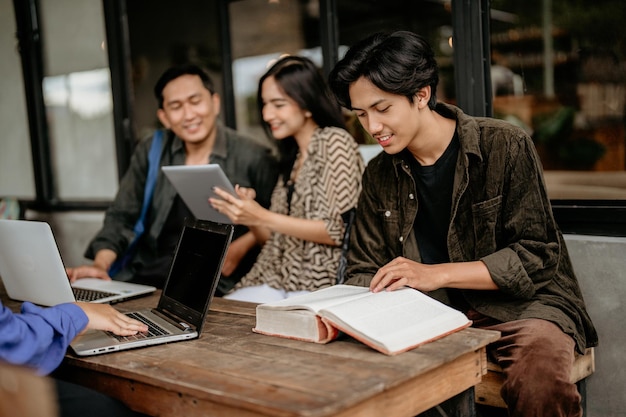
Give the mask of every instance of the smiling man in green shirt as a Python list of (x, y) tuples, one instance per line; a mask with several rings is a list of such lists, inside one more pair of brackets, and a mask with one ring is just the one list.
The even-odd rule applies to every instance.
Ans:
[[(178, 165), (219, 164), (232, 184), (256, 190), (257, 201), (264, 207), (269, 206), (272, 191), (278, 177), (278, 164), (270, 148), (223, 125), (218, 118), (220, 111), (220, 98), (209, 75), (195, 64), (168, 68), (156, 83), (154, 90), (158, 105), (157, 115), (164, 127), (159, 166)], [(110, 280), (109, 270), (114, 261), (125, 253), (134, 236), (133, 228), (140, 215), (148, 169), (148, 155), (154, 137), (150, 137), (140, 142), (135, 149), (129, 167), (122, 180), (113, 204), (107, 210), (102, 228), (89, 244), (84, 256), (94, 260), (92, 264), (67, 269), (70, 280), (87, 276)], [(128, 263), (112, 278), (163, 288), (185, 217), (192, 217), (191, 213), (160, 169), (148, 211), (145, 231), (137, 243), (137, 249)], [(219, 294), (226, 292), (251, 268), (260, 249), (253, 234), (243, 226), (237, 226), (224, 265), (218, 289)]]

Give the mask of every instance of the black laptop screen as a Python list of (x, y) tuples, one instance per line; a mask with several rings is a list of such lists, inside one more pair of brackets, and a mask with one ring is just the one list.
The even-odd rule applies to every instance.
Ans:
[(215, 285), (220, 276), (220, 271), (224, 254), (231, 236), (224, 232), (217, 232), (191, 227), (185, 227), (178, 246), (168, 280), (164, 290), (164, 295), (193, 310), (202, 313), (214, 290)]

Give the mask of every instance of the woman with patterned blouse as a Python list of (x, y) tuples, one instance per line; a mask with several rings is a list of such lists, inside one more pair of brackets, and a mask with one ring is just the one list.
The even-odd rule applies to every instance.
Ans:
[(256, 302), (268, 302), (335, 285), (341, 252), (340, 246), (345, 229), (341, 214), (356, 206), (361, 187), (361, 175), (365, 167), (354, 138), (346, 131), (342, 114), (317, 68), (308, 58), (288, 56), (277, 61), (260, 79), (258, 94), (259, 111), (267, 133), (275, 138), (280, 152), (280, 176), (272, 196), (270, 210), (265, 209), (255, 202), (253, 190), (236, 187), (237, 197), (218, 189), (216, 193), (222, 198), (209, 199), (213, 207), (225, 214), (236, 224), (243, 224), (253, 230), (258, 241), (265, 242), (254, 266), (225, 298)]

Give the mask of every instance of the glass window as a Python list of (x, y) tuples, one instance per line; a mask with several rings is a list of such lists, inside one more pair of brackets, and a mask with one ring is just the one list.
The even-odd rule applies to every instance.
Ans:
[(545, 0), (539, 1), (491, 0), (491, 36), (493, 99), (494, 115), (522, 126), (532, 135), (544, 167), (549, 195), (553, 200), (626, 200), (625, 100), (626, 96), (626, 33), (623, 29), (626, 4), (623, 0), (606, 0), (601, 2), (589, 0)]
[(0, 89), (4, 98), (0, 103), (0, 124), (3, 128), (1, 143), (0, 162), (0, 197), (11, 196), (27, 199), (35, 199), (35, 190), (30, 140), (24, 92), (24, 85), (16, 36), (15, 15), (11, 12), (14, 6), (10, 0), (0, 0), (0, 9), (6, 12), (0, 13), (0, 75)]
[(154, 85), (163, 72), (171, 66), (186, 63), (194, 63), (206, 69), (213, 79), (217, 92), (222, 96), (222, 111), (225, 107), (223, 88), (220, 28), (220, 16), (217, 1), (195, 0), (185, 0), (184, 4), (167, 0), (127, 0), (125, 4), (128, 20), (131, 66), (132, 94), (133, 138), (140, 140), (153, 134), (154, 130), (160, 126), (156, 113), (158, 105), (153, 92)]
[(48, 125), (53, 170), (58, 198), (63, 201), (73, 200), (77, 201), (111, 200), (117, 189), (117, 173), (110, 76), (105, 39), (104, 21), (101, 2), (78, 2), (70, 0), (40, 1), (44, 55), (44, 72), (43, 89)]
[(229, 10), (231, 35), (233, 83), (237, 129), (241, 132), (263, 141), (269, 140), (264, 132), (258, 119), (257, 98), (258, 81), (270, 63), (284, 54), (301, 55), (310, 58), (318, 67), (322, 67), (322, 52), (319, 41), (319, 6), (317, 1), (283, 0), (244, 0), (229, 3)]
[[(339, 56), (342, 57), (350, 46), (369, 35), (383, 31), (408, 30), (424, 36), (432, 46), (435, 52), (440, 72), (440, 82), (437, 90), (438, 100), (454, 104), (455, 100), (452, 40), (452, 26), (451, 5), (449, 1), (413, 0), (394, 0), (382, 2), (365, 2), (357, 0), (337, 1), (337, 11), (339, 31)], [(351, 132), (360, 143), (377, 143), (361, 129), (356, 117), (351, 115)]]

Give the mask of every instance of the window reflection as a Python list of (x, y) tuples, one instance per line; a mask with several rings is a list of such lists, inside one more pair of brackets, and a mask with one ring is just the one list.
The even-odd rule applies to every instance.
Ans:
[(322, 53), (319, 41), (319, 6), (316, 1), (282, 0), (275, 2), (264, 0), (245, 0), (230, 3), (229, 8), (231, 33), (233, 84), (237, 126), (237, 130), (263, 142), (269, 141), (264, 132), (258, 119), (256, 98), (259, 79), (266, 70), (269, 63), (283, 54), (303, 55), (313, 60), (318, 67), (322, 67)]
[[(437, 90), (438, 100), (454, 104), (456, 95), (455, 91), (453, 58), (451, 4), (450, 0), (403, 0), (373, 1), (365, 2), (358, 0), (343, 0), (337, 2), (337, 13), (340, 49), (339, 54), (340, 59), (347, 49), (355, 43), (368, 36), (377, 32), (387, 32), (401, 30), (408, 30), (424, 36), (433, 47), (439, 67), (439, 84)], [(377, 144), (362, 128), (357, 118), (350, 112), (348, 122), (348, 129), (360, 144)]]
[[(583, 0), (574, 3), (564, 0), (542, 0), (529, 3), (512, 0), (492, 0), (491, 18), (492, 79), (494, 96), (494, 115), (525, 127), (532, 136), (544, 166), (549, 195), (553, 199), (626, 199), (626, 171), (625, 121), (624, 114), (626, 94), (626, 35), (623, 30), (623, 17), (626, 11), (626, 6), (622, 0), (603, 1), (600, 6), (597, 1)], [(508, 19), (498, 19), (493, 16), (506, 16)]]
[[(115, 172), (116, 166), (113, 154), (113, 109), (109, 68), (99, 69), (45, 77), (43, 81), (44, 101), (48, 118), (54, 165), (58, 179), (57, 183), (59, 198), (66, 200), (96, 199), (107, 200), (113, 197), (117, 189)], [(108, 152), (110, 157), (103, 158)]]
[[(282, 55), (282, 53), (272, 53), (268, 54), (239, 58), (233, 61), (233, 77), (234, 81), (233, 85), (237, 112), (237, 124), (239, 132), (245, 132), (253, 137), (262, 138), (265, 134), (258, 117), (257, 102), (257, 97), (258, 81), (272, 63)], [(312, 60), (319, 69), (323, 65), (322, 51), (320, 47), (310, 49), (303, 49), (294, 52), (294, 54), (306, 57)], [(345, 53), (344, 48), (340, 49)]]
[(72, 0), (40, 1), (42, 26), (44, 65), (43, 89), (47, 120), (56, 196), (60, 201), (107, 201), (113, 198), (117, 189), (117, 169), (110, 74), (106, 46), (102, 4), (97, 2), (76, 2)]
[(44, 100), (46, 107), (67, 107), (70, 111), (83, 119), (93, 119), (103, 116), (112, 111), (112, 95), (110, 89), (110, 74), (108, 68), (103, 68), (95, 70), (73, 73), (64, 75), (45, 77), (43, 84)]
[(25, 88), (20, 61), (19, 51), (15, 42), (17, 30), (15, 17), (11, 10), (11, 2), (7, 0), (0, 0), (0, 8), (7, 12), (0, 13), (0, 72), (2, 76), (0, 80), (0, 91), (2, 91), (3, 99), (0, 105), (0, 124), (3, 128), (3, 136), (1, 140), (0, 167), (0, 198), (10, 196), (26, 199), (34, 199), (36, 194), (31, 146), (29, 139), (29, 130), (26, 98), (24, 94)]

